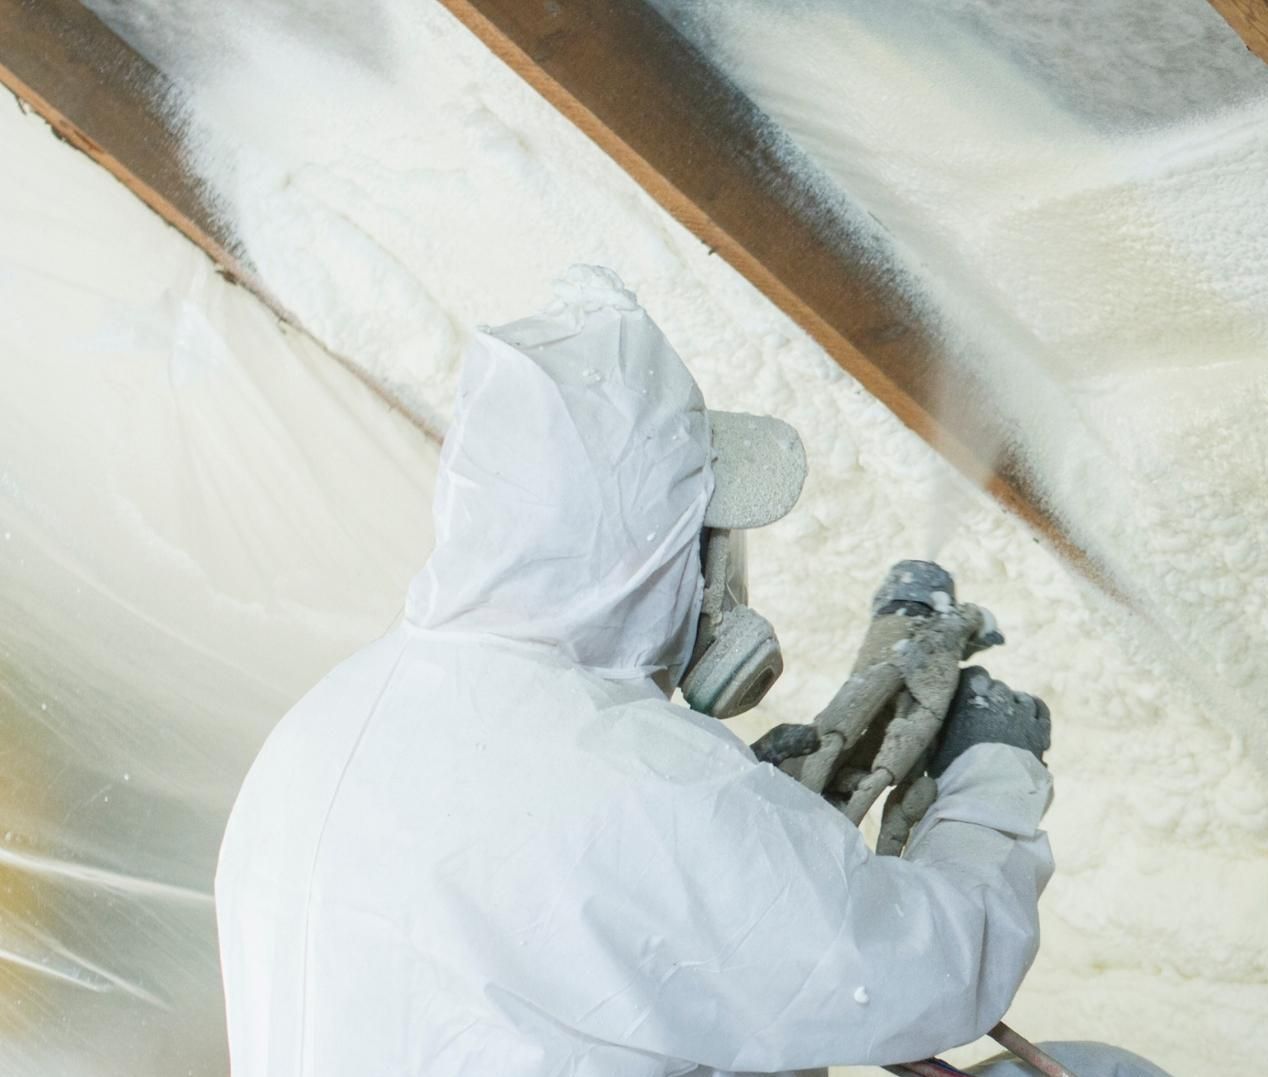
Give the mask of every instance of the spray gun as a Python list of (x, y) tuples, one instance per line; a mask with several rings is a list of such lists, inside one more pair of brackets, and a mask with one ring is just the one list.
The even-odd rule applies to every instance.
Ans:
[(989, 612), (976, 606), (954, 602), (954, 581), (946, 571), (932, 562), (904, 561), (895, 565), (873, 599), (873, 619), (849, 679), (814, 722), (821, 746), (811, 755), (786, 761), (784, 768), (812, 789), (828, 797), (856, 826), (889, 786), (900, 786), (887, 802), (877, 852), (899, 854), (912, 828), (932, 803), (937, 787), (923, 772), (958, 684), (961, 661), (982, 649), (1005, 642)]
[[(936, 750), (942, 724), (961, 681), (961, 663), (975, 653), (1005, 641), (989, 611), (955, 599), (954, 581), (948, 572), (930, 561), (902, 561), (893, 566), (873, 600), (873, 619), (849, 679), (811, 725), (779, 725), (752, 747), (759, 759), (777, 765), (834, 804), (857, 826), (887, 788), (894, 787), (884, 806), (876, 850), (881, 855), (900, 855), (913, 829), (936, 798), (936, 782), (926, 772)], [(987, 1034), (1047, 1077), (1075, 1077), (1069, 1070), (1001, 1023)], [(886, 1068), (895, 1073), (924, 1075), (960, 1072), (935, 1059)]]

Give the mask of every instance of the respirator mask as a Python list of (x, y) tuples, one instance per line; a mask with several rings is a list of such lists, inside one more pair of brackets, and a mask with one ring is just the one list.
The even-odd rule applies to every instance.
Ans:
[(795, 429), (775, 418), (709, 411), (715, 489), (705, 513), (700, 552), (704, 589), (694, 648), (680, 686), (690, 708), (718, 718), (729, 718), (749, 710), (760, 702), (783, 671), (783, 658), (772, 624), (748, 606), (747, 568), (745, 530), (770, 524), (790, 511), (800, 494), (806, 471), (804, 449)]
[(745, 540), (744, 531), (706, 528), (701, 535), (701, 556), (705, 585), (695, 647), (680, 688), (690, 708), (720, 718), (729, 718), (751, 709), (763, 698), (783, 670), (782, 651), (771, 623), (748, 606)]

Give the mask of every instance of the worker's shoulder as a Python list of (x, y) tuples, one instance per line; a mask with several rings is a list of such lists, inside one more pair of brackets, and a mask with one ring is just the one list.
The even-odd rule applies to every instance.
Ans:
[(667, 700), (647, 682), (612, 680), (549, 651), (432, 633), (407, 632), (386, 637), (338, 665), (296, 709), (309, 712), (299, 724), (311, 732), (318, 725), (357, 727), (358, 754), (365, 757), (380, 751), (436, 772), (433, 779), (446, 785), (473, 780), (526, 791), (543, 780), (565, 783), (578, 794), (592, 787), (599, 796), (627, 783), (662, 781), (682, 783), (746, 771), (758, 765), (748, 747), (719, 721)]
[(618, 680), (550, 653), (494, 646), (456, 645), (434, 651), (434, 657), (449, 670), (449, 683), (433, 685), (432, 698), (462, 711), (452, 731), (455, 739), (488, 741), (490, 749), (499, 744), (519, 759), (527, 757), (562, 776), (569, 771), (601, 771), (618, 782), (621, 775), (644, 778), (652, 773), (688, 778), (705, 770), (751, 768), (756, 763), (748, 747), (720, 722), (666, 699), (650, 680)]
[(377, 696), (399, 667), (401, 658), (409, 643), (408, 637), (394, 628), (383, 636), (364, 645), (340, 660), (315, 682), (294, 705), (291, 710), (299, 710), (325, 706), (365, 695)]
[(577, 750), (602, 759), (610, 770), (640, 778), (650, 776), (678, 782), (745, 772), (758, 765), (747, 745), (718, 720), (662, 698), (648, 697), (601, 702), (577, 732)]

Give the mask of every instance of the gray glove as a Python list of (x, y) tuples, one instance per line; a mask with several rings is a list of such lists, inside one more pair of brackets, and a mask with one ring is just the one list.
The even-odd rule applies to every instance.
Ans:
[(767, 762), (777, 767), (787, 760), (811, 754), (819, 750), (820, 738), (818, 731), (813, 725), (789, 723), (775, 726), (750, 746), (759, 762)]
[(948, 709), (937, 750), (928, 771), (935, 778), (940, 776), (958, 756), (975, 744), (991, 742), (1008, 744), (1031, 752), (1042, 762), (1043, 752), (1050, 747), (1051, 721), (1048, 708), (1042, 700), (1024, 693), (1015, 692), (1002, 682), (992, 679), (985, 669), (974, 665), (963, 670), (954, 696)]

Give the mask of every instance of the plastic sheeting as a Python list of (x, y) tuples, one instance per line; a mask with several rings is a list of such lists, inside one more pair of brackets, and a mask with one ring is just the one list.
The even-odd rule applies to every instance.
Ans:
[(430, 547), (428, 508), (436, 455), (434, 445), (308, 339), (280, 328), (269, 311), (216, 276), (209, 262), (91, 162), (56, 141), (40, 121), (0, 108), (0, 369), (0, 1071), (8, 1077), (223, 1076), (228, 1068), (210, 886), (223, 823), (244, 771), (267, 731), (299, 694), (335, 661), (386, 628), (398, 611), (408, 579)]

